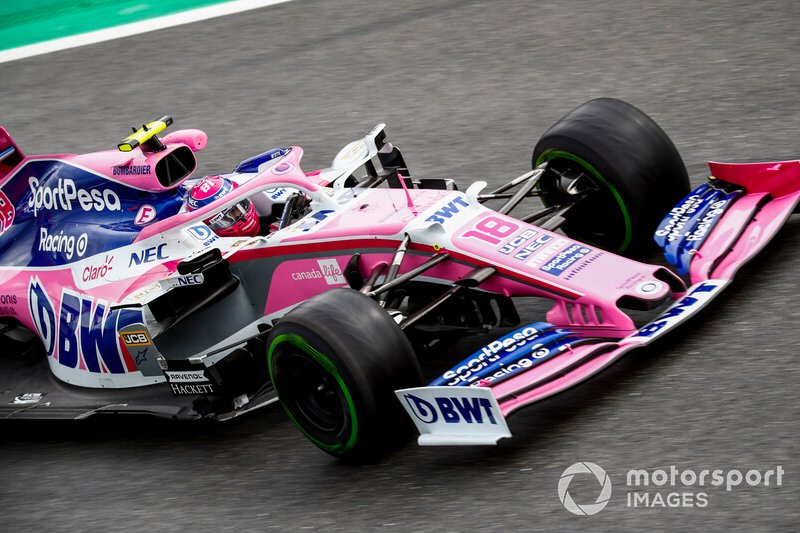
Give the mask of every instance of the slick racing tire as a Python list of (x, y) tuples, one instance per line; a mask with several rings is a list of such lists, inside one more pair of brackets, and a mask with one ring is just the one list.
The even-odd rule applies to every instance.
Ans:
[(533, 168), (548, 161), (548, 169), (538, 184), (545, 206), (558, 206), (570, 201), (569, 187), (576, 176), (582, 175), (584, 196), (564, 215), (565, 221), (561, 228), (572, 238), (620, 254), (638, 257), (654, 247), (653, 235), (662, 218), (690, 191), (688, 175), (679, 153), (664, 131), (649, 117), (637, 108), (625, 102), (609, 98), (599, 98), (582, 104), (562, 118), (546, 131), (534, 148), (532, 159)]
[(270, 332), (268, 344), (268, 362), (271, 378), (281, 403), (292, 421), (309, 440), (325, 452), (342, 459), (360, 461), (373, 459), (396, 443), (405, 441), (412, 427), (394, 393), (395, 389), (420, 386), (422, 381), (419, 364), (411, 345), (405, 335), (384, 309), (366, 295), (350, 289), (335, 289), (318, 295), (304, 302), (285, 315)]

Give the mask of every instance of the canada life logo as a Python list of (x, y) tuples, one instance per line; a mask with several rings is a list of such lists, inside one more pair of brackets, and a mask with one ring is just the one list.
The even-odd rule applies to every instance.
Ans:
[(322, 260), (317, 260), (317, 262), (325, 279), (326, 283), (330, 285), (346, 283), (346, 279), (344, 277), (336, 259), (326, 259)]

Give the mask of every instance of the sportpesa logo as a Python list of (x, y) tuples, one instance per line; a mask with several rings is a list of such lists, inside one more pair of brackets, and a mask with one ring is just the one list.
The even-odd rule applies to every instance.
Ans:
[[(611, 496), (612, 488), (610, 478), (603, 468), (592, 462), (579, 462), (570, 466), (563, 472), (558, 484), (558, 494), (561, 502), (567, 510), (576, 515), (585, 516), (593, 515), (601, 511), (607, 504)], [(580, 505), (575, 502), (568, 491), (570, 483), (576, 474), (590, 474), (594, 475), (601, 487), (600, 492), (595, 502), (596, 503)]]
[(79, 206), (84, 211), (101, 211), (105, 210), (112, 211), (121, 211), (121, 202), (119, 197), (113, 190), (96, 188), (89, 190), (78, 188), (72, 179), (58, 179), (54, 187), (42, 185), (36, 177), (29, 177), (29, 183), (31, 195), (28, 201), (28, 207), (32, 209), (35, 217), (40, 209), (72, 211), (75, 206)]

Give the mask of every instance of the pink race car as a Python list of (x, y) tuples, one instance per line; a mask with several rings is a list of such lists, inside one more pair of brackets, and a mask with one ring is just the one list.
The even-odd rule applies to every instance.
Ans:
[[(699, 311), (727, 285), (737, 270), (774, 236), (800, 200), (800, 161), (751, 164), (711, 164), (712, 179), (692, 192), (682, 160), (666, 134), (643, 112), (619, 100), (597, 99), (579, 106), (551, 127), (534, 147), (531, 171), (487, 193), (481, 181), (459, 193), (452, 179), (416, 177), (408, 171), (399, 150), (386, 141), (383, 124), (339, 151), (330, 167), (307, 173), (299, 167), (303, 151), (298, 145), (271, 150), (240, 163), (230, 174), (190, 179), (207, 138), (199, 129), (158, 136), (172, 121), (168, 116), (146, 125), (112, 150), (80, 155), (24, 156), (6, 131), (0, 128), (0, 301), (4, 338), (0, 417), (82, 418), (97, 413), (146, 413), (175, 418), (230, 418), (279, 399), (294, 424), (318, 447), (340, 458), (357, 458), (380, 451), (402, 436), (413, 420), (420, 432), (419, 444), (492, 444), (510, 435), (505, 420), (511, 412), (573, 386), (606, 367), (628, 350), (650, 343)], [(423, 387), (418, 356), (455, 337), (483, 333), (498, 326), (506, 332)], [(521, 326), (512, 298), (545, 298), (553, 302), (543, 321)], [(659, 245), (674, 269), (633, 260)], [(650, 322), (636, 324), (628, 311), (650, 311)], [(531, 196), (539, 198), (543, 206), (521, 210)]]

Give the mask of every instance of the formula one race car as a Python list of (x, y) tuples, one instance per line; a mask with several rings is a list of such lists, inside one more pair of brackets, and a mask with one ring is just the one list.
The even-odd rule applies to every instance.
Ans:
[[(301, 169), (302, 147), (272, 149), (240, 163), (230, 175), (189, 180), (207, 136), (195, 129), (158, 136), (172, 121), (168, 116), (148, 124), (111, 150), (88, 154), (25, 157), (5, 130), (0, 129), (0, 299), (5, 349), (0, 362), (0, 417), (84, 417), (98, 413), (146, 413), (175, 418), (229, 418), (279, 399), (294, 424), (318, 447), (338, 457), (354, 458), (380, 451), (416, 423), (420, 444), (492, 444), (509, 435), (505, 419), (512, 411), (571, 387), (604, 368), (628, 350), (650, 343), (696, 313), (725, 288), (737, 270), (769, 241), (795, 209), (800, 197), (800, 161), (754, 164), (711, 164), (712, 179), (692, 192), (682, 160), (666, 134), (643, 112), (619, 100), (597, 99), (577, 107), (548, 130), (533, 149), (532, 170), (487, 193), (482, 181), (459, 193), (453, 180), (412, 176), (399, 150), (386, 141), (383, 124), (341, 150), (330, 167), (305, 174)], [(511, 330), (460, 362), (423, 387), (418, 357), (457, 337), (485, 332), (496, 327)], [(553, 302), (543, 321), (521, 325), (512, 297), (545, 298)], [(633, 260), (658, 244), (674, 269)], [(509, 214), (535, 196), (544, 205), (515, 218)], [(629, 310), (650, 311), (650, 322), (636, 325)], [(483, 203), (502, 202), (494, 211)]]

